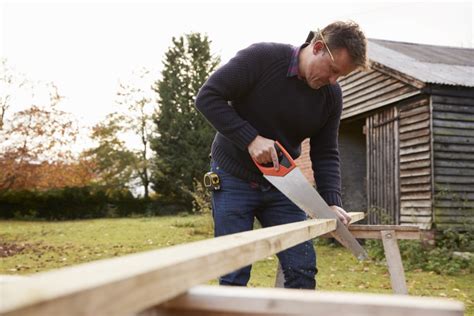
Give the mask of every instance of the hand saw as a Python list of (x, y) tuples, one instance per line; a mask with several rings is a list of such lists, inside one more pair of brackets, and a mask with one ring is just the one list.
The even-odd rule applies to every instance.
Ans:
[(344, 224), (339, 220), (337, 216), (314, 188), (310, 184), (289, 154), (280, 143), (275, 142), (275, 148), (279, 158), (280, 166), (279, 170), (275, 170), (272, 164), (261, 165), (254, 159), (255, 163), (267, 180), (312, 218), (327, 219), (336, 219), (337, 223), (336, 230), (331, 232), (332, 236), (348, 249), (360, 260), (366, 260), (368, 256), (366, 252)]

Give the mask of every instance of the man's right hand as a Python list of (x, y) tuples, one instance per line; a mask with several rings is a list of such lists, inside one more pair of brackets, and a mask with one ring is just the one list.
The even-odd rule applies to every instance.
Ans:
[(254, 159), (261, 165), (272, 162), (274, 166), (275, 170), (279, 170), (279, 163), (277, 153), (275, 147), (275, 141), (258, 135), (250, 144), (248, 148), (249, 153), (253, 159)]

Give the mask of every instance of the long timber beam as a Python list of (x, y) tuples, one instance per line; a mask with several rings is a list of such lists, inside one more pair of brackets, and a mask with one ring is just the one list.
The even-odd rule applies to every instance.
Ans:
[(462, 303), (445, 299), (395, 295), (315, 291), (272, 288), (252, 288), (205, 286), (198, 286), (191, 289), (184, 295), (178, 297), (154, 309), (141, 314), (139, 316), (166, 316), (207, 315), (213, 316), (222, 315), (268, 315), (347, 316), (365, 316), (369, 315), (386, 316), (463, 316), (464, 307)]
[[(336, 221), (315, 219), (215, 238), (157, 250), (97, 261), (33, 275), (27, 279), (2, 285), (0, 291), (0, 315), (128, 315), (159, 304), (186, 292), (189, 288), (230, 272), (305, 241), (335, 230)], [(361, 213), (351, 213), (354, 218), (362, 218)]]

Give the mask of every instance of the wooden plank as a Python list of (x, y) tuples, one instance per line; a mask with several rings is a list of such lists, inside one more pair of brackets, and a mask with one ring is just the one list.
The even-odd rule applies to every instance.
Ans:
[(433, 224), (432, 220), (432, 216), (415, 216), (411, 215), (409, 216), (403, 215), (400, 217), (401, 225), (409, 224), (410, 225), (416, 225), (420, 227), (420, 229), (426, 230), (431, 228), (432, 223)]
[(344, 85), (358, 80), (365, 76), (369, 75), (374, 72), (374, 70), (370, 70), (366, 72), (358, 71), (356, 71), (347, 76), (346, 76), (343, 78), (341, 78), (341, 85), (344, 84)]
[[(408, 296), (400, 296), (363, 293), (350, 293), (299, 290), (275, 288), (252, 288), (205, 286), (199, 286), (191, 289), (184, 295), (178, 297), (155, 309), (159, 312), (170, 310), (187, 310), (195, 312), (211, 312), (215, 311), (222, 312), (240, 313), (242, 315), (273, 315), (334, 316), (349, 315), (358, 316), (367, 315), (390, 316), (410, 315), (425, 316), (463, 316), (464, 306), (461, 302), (445, 299)], [(168, 315), (166, 314), (154, 314), (158, 315)]]
[(474, 184), (474, 178), (472, 177), (455, 176), (435, 175), (435, 183), (444, 183), (463, 184)]
[(401, 201), (401, 207), (405, 208), (406, 207), (431, 207), (431, 200), (420, 200), (418, 201)]
[(436, 200), (435, 202), (435, 206), (434, 211), (435, 215), (444, 216), (459, 216), (464, 218), (465, 221), (465, 217), (470, 217), (474, 219), (474, 209), (455, 209), (448, 207), (441, 207), (436, 205)]
[(440, 143), (434, 143), (433, 147), (435, 151), (439, 150), (441, 151), (460, 152), (474, 153), (474, 146), (470, 145), (460, 145)]
[(349, 102), (345, 102), (343, 103), (349, 107), (365, 102), (370, 103), (374, 103), (374, 99), (380, 101), (381, 99), (385, 100), (390, 98), (392, 96), (400, 94), (399, 92), (404, 89), (411, 90), (413, 89), (409, 88), (403, 83), (397, 82), (399, 83), (394, 83), (386, 87), (384, 87), (376, 91), (353, 100)]
[(400, 141), (400, 148), (405, 148), (413, 146), (425, 144), (429, 144), (431, 140), (430, 136), (428, 135), (429, 136), (425, 136), (407, 140)]
[(466, 192), (456, 192), (446, 191), (448, 192), (441, 191), (437, 191), (437, 194), (435, 196), (436, 200), (446, 200), (467, 201), (474, 201), (474, 193)]
[(474, 153), (454, 152), (447, 152), (439, 150), (435, 151), (434, 152), (434, 158), (438, 158), (453, 160), (457, 160), (457, 159), (461, 160), (465, 160), (474, 161)]
[(474, 100), (473, 98), (453, 97), (445, 96), (433, 95), (432, 97), (434, 103), (443, 104), (463, 105), (474, 105)]
[(454, 121), (450, 121), (439, 119), (433, 119), (433, 126), (438, 127), (456, 128), (461, 129), (474, 129), (474, 122), (466, 122)]
[(415, 99), (411, 99), (406, 101), (406, 103), (402, 104), (399, 105), (400, 114), (412, 111), (413, 110), (424, 106), (429, 105), (429, 98), (430, 97), (421, 95)]
[(419, 169), (401, 170), (400, 172), (400, 176), (401, 178), (414, 177), (430, 175), (431, 173), (431, 168), (421, 168)]
[(404, 207), (403, 210), (402, 215), (407, 216), (431, 216), (432, 214), (432, 209), (429, 207)]
[(436, 203), (436, 206), (442, 207), (461, 208), (468, 208), (466, 209), (473, 208), (474, 206), (474, 201), (470, 200), (463, 201), (449, 200), (449, 201), (437, 199), (435, 203)]
[(424, 145), (422, 145), (405, 148), (401, 148), (399, 151), (399, 152), (401, 156), (406, 155), (417, 153), (430, 151), (430, 145), (428, 144)]
[(445, 191), (456, 192), (474, 192), (474, 186), (467, 186), (463, 184), (453, 184), (447, 183), (449, 184), (441, 183), (436, 183), (435, 190), (435, 192)]
[(395, 230), (385, 230), (380, 232), (382, 237), (385, 255), (391, 280), (392, 288), (395, 294), (408, 295), (408, 290), (406, 286), (406, 282), (405, 277), (397, 240), (397, 236)]
[(434, 166), (437, 167), (442, 167), (461, 168), (474, 168), (474, 161), (456, 160), (446, 160), (436, 159), (434, 162)]
[(470, 106), (454, 105), (448, 104), (434, 103), (433, 105), (434, 111), (443, 112), (463, 113), (468, 114), (474, 114), (474, 106)]
[(461, 136), (474, 137), (474, 129), (468, 129), (454, 128), (438, 127), (434, 127), (434, 135), (454, 136)]
[(429, 191), (425, 192), (408, 193), (404, 194), (403, 194), (400, 199), (405, 201), (406, 200), (422, 200), (431, 199), (431, 192)]
[(0, 312), (4, 315), (118, 315), (126, 315), (163, 302), (183, 293), (191, 287), (230, 272), (273, 254), (320, 235), (335, 230), (337, 220), (323, 220), (319, 219), (294, 223), (225, 236), (157, 250), (68, 267), (53, 271), (33, 275), (29, 279), (2, 286), (2, 300), (0, 300)]
[(340, 80), (341, 89), (343, 93), (343, 96), (349, 95), (354, 92), (364, 88), (368, 85), (370, 85), (386, 77), (382, 74), (378, 72), (373, 72), (371, 73), (366, 75), (358, 80), (352, 81), (354, 82), (347, 83), (344, 81)]
[(474, 169), (465, 168), (453, 167), (455, 168), (440, 167), (436, 167), (435, 170), (435, 174), (438, 175), (442, 175), (461, 176), (474, 176)]
[(471, 228), (466, 225), (459, 224), (445, 223), (436, 223), (436, 228), (439, 230), (448, 230), (448, 229), (453, 231), (464, 232), (468, 230)]
[(424, 160), (420, 161), (416, 161), (405, 163), (404, 163), (400, 166), (400, 170), (405, 170), (416, 169), (426, 167), (430, 167), (431, 164), (429, 160)]
[(417, 107), (407, 110), (406, 110), (401, 107), (400, 110), (400, 120), (404, 120), (418, 115), (425, 114), (425, 113), (429, 115), (429, 108), (428, 104), (424, 99), (423, 101), (424, 105), (421, 105)]
[(371, 225), (358, 224), (354, 225), (350, 225), (348, 229), (352, 232), (363, 231), (375, 231), (379, 233), (384, 230), (393, 230), (397, 232), (397, 233), (402, 232), (419, 232), (419, 228), (416, 226), (412, 226), (390, 225)]
[(383, 91), (392, 91), (386, 87), (393, 86), (392, 90), (403, 86), (403, 84), (400, 84), (397, 80), (389, 78), (390, 77), (385, 77), (384, 79), (378, 80), (369, 86), (365, 86), (364, 88), (354, 92), (349, 95), (344, 95), (344, 103), (357, 102), (361, 100), (367, 100), (369, 95), (371, 95), (370, 99), (371, 98), (379, 95), (383, 93)]
[(439, 112), (433, 112), (433, 118), (435, 119), (450, 120), (455, 121), (474, 122), (474, 116), (470, 115), (467, 115), (463, 113), (440, 112)]
[(419, 153), (407, 155), (400, 157), (400, 163), (403, 164), (409, 162), (417, 161), (428, 160), (430, 159), (430, 152), (421, 152), (423, 153)]
[(451, 216), (453, 215), (445, 216), (437, 215), (436, 218), (436, 222), (448, 224), (456, 224), (463, 225), (467, 228), (471, 228), (474, 223), (474, 216)]
[(425, 120), (420, 122), (404, 126), (399, 127), (400, 133), (410, 132), (411, 131), (429, 128), (430, 124), (430, 122), (429, 120)]
[[(398, 239), (420, 239), (420, 229), (416, 226), (411, 226), (389, 225), (352, 225), (348, 228), (354, 236), (359, 239), (381, 239), (382, 237), (380, 233), (383, 229), (384, 230), (392, 229), (396, 231)], [(331, 238), (331, 234), (324, 234), (318, 238)]]
[(344, 104), (343, 112), (341, 116), (341, 120), (343, 120), (363, 114), (376, 109), (381, 108), (387, 105), (396, 103), (397, 102), (420, 94), (420, 90), (414, 90), (408, 86), (388, 95), (384, 96), (380, 99), (378, 98), (375, 100), (370, 100), (370, 102), (359, 104), (350, 107)]
[(424, 120), (429, 120), (430, 116), (430, 114), (428, 113), (421, 113), (416, 115), (415, 115), (401, 119), (400, 120), (400, 126), (405, 126), (416, 123), (426, 121)]
[(400, 182), (403, 187), (403, 185), (422, 184), (427, 184), (431, 183), (431, 177), (429, 176), (418, 176), (420, 177), (408, 178), (402, 178), (401, 177)]
[(434, 142), (437, 143), (458, 144), (460, 144), (474, 147), (474, 137), (460, 136), (449, 136), (435, 135), (434, 138)]
[(431, 191), (431, 185), (429, 184), (425, 184), (421, 185), (417, 184), (413, 185), (405, 185), (407, 184), (400, 186), (400, 191), (401, 193), (414, 192), (420, 192)]
[[(400, 148), (400, 141), (399, 136), (400, 138), (399, 127), (399, 121), (395, 121), (393, 129), (394, 136), (393, 141), (394, 139), (394, 150), (393, 154), (394, 160), (394, 166), (395, 170), (394, 175), (394, 198), (395, 202), (394, 207), (397, 214), (396, 217), (396, 224), (400, 224), (400, 202), (399, 198), (401, 194), (400, 189), (401, 185), (400, 184), (400, 156), (399, 152)], [(399, 115), (398, 108), (394, 106), (395, 115)]]
[(427, 128), (419, 130), (411, 131), (404, 131), (404, 132), (400, 134), (400, 141), (402, 141), (406, 140), (420, 137), (430, 135), (429, 129), (425, 129)]

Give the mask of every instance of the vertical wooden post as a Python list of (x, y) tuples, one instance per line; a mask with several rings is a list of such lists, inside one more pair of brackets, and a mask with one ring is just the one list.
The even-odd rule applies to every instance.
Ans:
[(394, 230), (385, 230), (381, 232), (384, 249), (386, 259), (391, 280), (392, 287), (395, 294), (402, 294), (406, 295), (408, 294), (402, 261), (397, 241), (396, 234)]

